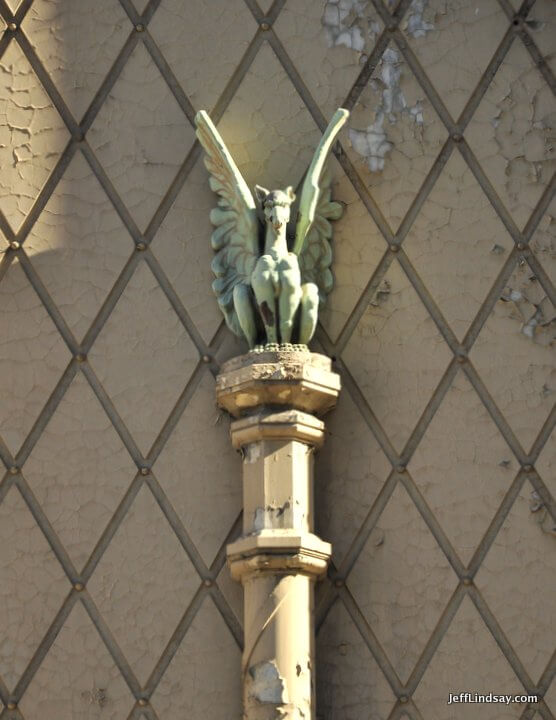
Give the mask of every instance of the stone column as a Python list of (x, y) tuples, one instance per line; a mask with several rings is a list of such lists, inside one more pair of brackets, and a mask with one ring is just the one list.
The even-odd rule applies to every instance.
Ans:
[(309, 351), (292, 349), (249, 353), (225, 363), (217, 380), (217, 403), (236, 418), (231, 425), (232, 443), (243, 455), (243, 535), (227, 547), (227, 554), (232, 577), (242, 583), (244, 590), (244, 621), (245, 643), (242, 665), (244, 720), (315, 720), (313, 589), (315, 580), (325, 574), (332, 548), (313, 533), (313, 451), (323, 443), (324, 423), (318, 418), (335, 405), (340, 388), (340, 377), (332, 371), (330, 358)]

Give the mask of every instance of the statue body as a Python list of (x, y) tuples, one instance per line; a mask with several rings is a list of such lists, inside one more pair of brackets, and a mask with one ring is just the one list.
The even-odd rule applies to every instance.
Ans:
[(333, 233), (329, 220), (338, 219), (342, 213), (342, 205), (331, 201), (330, 175), (324, 167), (327, 155), (340, 129), (349, 115), (348, 111), (339, 108), (329, 125), (317, 149), (304, 181), (298, 210), (294, 246), (289, 248), (287, 231), (292, 206), (296, 198), (292, 188), (269, 191), (259, 185), (254, 188), (264, 216), (264, 227), (260, 224), (254, 199), (218, 132), (207, 114), (203, 110), (196, 115), (197, 135), (206, 152), (205, 163), (210, 174), (210, 186), (219, 196), (218, 205), (211, 213), (211, 220), (215, 228), (211, 240), (216, 255), (211, 266), (215, 275), (213, 288), (228, 325), (235, 334), (245, 337), (250, 348), (263, 344), (308, 344), (315, 332), (319, 306), (331, 290), (333, 283), (330, 267), (332, 256), (330, 242)]

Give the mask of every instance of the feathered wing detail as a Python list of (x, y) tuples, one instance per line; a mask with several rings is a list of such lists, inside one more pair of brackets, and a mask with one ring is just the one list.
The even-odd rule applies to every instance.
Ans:
[(212, 121), (205, 111), (199, 111), (195, 118), (197, 137), (206, 153), (204, 161), (210, 176), (209, 183), (211, 188), (218, 196), (217, 206), (210, 212), (210, 219), (215, 228), (211, 237), (212, 247), (216, 254), (211, 265), (215, 277), (212, 286), (229, 328), (238, 336), (243, 335), (234, 306), (233, 295), (235, 286), (241, 283), (250, 284), (250, 278), (259, 254), (259, 234), (260, 226), (253, 197), (249, 189)]
[(335, 113), (317, 147), (303, 183), (297, 221), (295, 242), (293, 250), (297, 255), (301, 254), (308, 233), (314, 220), (319, 198), (321, 175), (329, 152), (335, 140), (338, 133), (349, 117), (349, 111), (340, 107)]
[(332, 250), (331, 246), (332, 232), (332, 227), (329, 221), (339, 219), (343, 212), (343, 206), (339, 203), (331, 200), (331, 188), (332, 174), (328, 164), (323, 171), (320, 180), (320, 189), (313, 222), (306, 236), (302, 251), (298, 258), (303, 283), (311, 282), (316, 284), (319, 290), (319, 299), (322, 304), (333, 288), (333, 278), (330, 269), (332, 261)]
[(319, 299), (322, 304), (332, 289), (333, 280), (330, 268), (332, 260), (331, 240), (332, 236), (332, 227), (329, 221), (339, 219), (343, 211), (342, 204), (331, 201), (331, 171), (325, 161), (338, 133), (349, 117), (349, 111), (341, 108), (336, 111), (325, 132), (316, 150), (302, 187), (295, 241), (293, 251), (297, 254), (303, 283), (311, 282), (316, 284), (319, 290)]

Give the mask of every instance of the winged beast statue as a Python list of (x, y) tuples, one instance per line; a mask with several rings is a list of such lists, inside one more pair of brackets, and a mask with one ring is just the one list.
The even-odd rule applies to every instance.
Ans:
[(307, 345), (315, 331), (319, 307), (333, 288), (333, 278), (330, 270), (332, 227), (329, 221), (338, 219), (343, 212), (342, 204), (331, 201), (331, 176), (325, 162), (337, 135), (350, 113), (341, 108), (336, 111), (317, 148), (304, 180), (300, 197), (294, 236), (288, 246), (288, 225), (295, 194), (292, 187), (270, 191), (260, 186), (255, 186), (255, 195), (261, 207), (264, 223), (260, 222), (255, 200), (212, 121), (204, 110), (196, 114), (197, 136), (206, 153), (205, 164), (210, 174), (210, 187), (218, 196), (217, 205), (209, 214), (215, 229), (210, 240), (215, 253), (212, 267), (215, 277), (213, 289), (228, 326), (236, 335), (245, 337), (251, 349), (259, 345), (296, 343)]

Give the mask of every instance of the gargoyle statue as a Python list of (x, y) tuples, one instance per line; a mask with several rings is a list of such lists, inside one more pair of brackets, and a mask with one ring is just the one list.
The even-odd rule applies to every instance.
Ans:
[(255, 186), (255, 193), (264, 213), (265, 228), (259, 220), (254, 199), (215, 126), (205, 110), (196, 114), (197, 136), (206, 153), (205, 164), (210, 174), (210, 187), (218, 196), (217, 206), (211, 211), (210, 218), (215, 228), (210, 239), (216, 254), (212, 263), (215, 279), (212, 286), (228, 326), (236, 335), (245, 337), (251, 349), (262, 344), (308, 344), (315, 332), (319, 305), (332, 290), (333, 280), (330, 268), (332, 257), (331, 245), (332, 229), (329, 220), (337, 220), (344, 210), (339, 203), (331, 201), (331, 175), (325, 167), (325, 161), (339, 131), (350, 115), (346, 109), (337, 109), (316, 150), (303, 183), (292, 247), (288, 247), (287, 227), (295, 195), (292, 188), (269, 191), (259, 186)]

